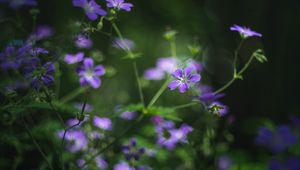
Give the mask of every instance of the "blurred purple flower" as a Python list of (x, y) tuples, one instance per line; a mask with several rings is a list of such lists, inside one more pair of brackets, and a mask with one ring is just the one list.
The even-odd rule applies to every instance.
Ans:
[(93, 43), (93, 42), (88, 36), (83, 34), (78, 34), (80, 35), (77, 35), (75, 40), (75, 44), (77, 48), (90, 49), (92, 47)]
[[(86, 135), (83, 130), (75, 130), (71, 131), (67, 131), (65, 138), (68, 142), (67, 144), (67, 148), (69, 151), (74, 153), (75, 152), (81, 151), (87, 148), (88, 144), (88, 140), (86, 136)], [(61, 138), (63, 138), (64, 130), (58, 132), (58, 136)]]
[(47, 62), (40, 68), (38, 68), (41, 74), (35, 75), (33, 71), (31, 76), (30, 74), (31, 80), (31, 85), (35, 90), (39, 90), (43, 87), (47, 87), (51, 86), (54, 82), (53, 74), (55, 69), (55, 65), (51, 62)]
[(245, 38), (254, 36), (258, 37), (262, 37), (262, 34), (258, 33), (254, 31), (250, 30), (250, 28), (240, 26), (236, 25), (235, 25), (231, 27), (230, 26), (230, 30), (239, 32), (242, 37)]
[(86, 16), (91, 20), (93, 21), (97, 19), (99, 15), (100, 16), (104, 16), (108, 13), (106, 11), (102, 9), (100, 5), (97, 4), (95, 0), (73, 0), (73, 6), (78, 7), (82, 7), (85, 12)]
[(177, 68), (178, 63), (179, 65), (179, 60), (175, 58), (171, 57), (166, 57), (168, 58), (159, 58), (156, 65), (158, 69), (159, 69), (169, 74), (173, 73)]
[(131, 120), (135, 118), (137, 115), (137, 113), (133, 111), (126, 111), (122, 113), (121, 113), (120, 117), (123, 119), (127, 120)]
[(78, 73), (80, 77), (80, 82), (81, 86), (85, 86), (89, 84), (91, 86), (96, 89), (97, 87), (98, 89), (101, 85), (101, 81), (99, 77), (105, 74), (105, 70), (103, 66), (102, 65), (98, 65), (94, 67), (94, 62), (92, 58), (86, 58), (85, 60), (84, 58), (83, 65), (78, 69)]
[(104, 138), (104, 134), (103, 133), (95, 132), (97, 131), (93, 131), (88, 135), (93, 139), (100, 139)]
[(11, 8), (16, 9), (17, 9), (23, 6), (37, 6), (37, 1), (35, 0), (1, 0), (0, 3), (8, 3)]
[(216, 114), (220, 114), (218, 115), (222, 117), (225, 116), (229, 111), (229, 110), (228, 106), (225, 105), (217, 101), (215, 101), (211, 103), (208, 107), (210, 109), (211, 109), (215, 107), (217, 108), (216, 112), (218, 113)]
[(41, 25), (37, 27), (36, 31), (31, 34), (27, 40), (27, 43), (33, 43), (40, 40), (48, 38), (54, 35), (54, 31), (53, 28), (50, 27), (46, 25)]
[(218, 170), (229, 170), (233, 163), (232, 159), (230, 157), (226, 156), (220, 156), (218, 159), (217, 163), (218, 165)]
[(192, 73), (193, 69), (189, 67), (188, 67), (184, 69), (178, 69), (174, 72), (172, 74), (173, 77), (177, 79), (178, 80), (172, 80), (174, 81), (170, 82), (168, 86), (170, 90), (174, 90), (177, 88), (178, 88), (180, 93), (185, 93), (189, 88), (192, 83), (195, 83), (200, 81), (201, 77), (200, 75), (196, 73), (194, 74)]
[[(74, 107), (80, 111), (81, 111), (84, 103), (82, 102), (75, 102), (74, 105)], [(86, 112), (92, 112), (93, 110), (93, 106), (90, 104), (86, 103), (85, 108), (84, 112), (85, 111)]]
[(95, 159), (96, 165), (99, 169), (104, 170), (102, 169), (107, 169), (108, 167), (108, 163), (104, 160), (102, 156), (97, 156)]
[(256, 144), (264, 146), (270, 149), (275, 153), (282, 152), (288, 148), (289, 146), (294, 144), (297, 142), (297, 138), (296, 137), (288, 126), (283, 125), (276, 128), (278, 129), (274, 131), (268, 128), (264, 127), (263, 127), (259, 129), (259, 133), (255, 141), (257, 143)]
[(119, 10), (121, 10), (121, 9), (129, 12), (133, 6), (131, 3), (125, 3), (124, 0), (106, 0), (107, 4), (107, 7), (112, 8)]
[(300, 170), (300, 159), (297, 157), (289, 157), (285, 162), (279, 161), (281, 160), (274, 159), (270, 160), (268, 164), (268, 170)]
[(137, 161), (141, 158), (139, 157), (145, 153), (145, 148), (141, 147), (137, 147), (137, 142), (135, 138), (131, 138), (129, 144), (125, 145), (122, 146), (122, 150), (125, 155), (125, 158), (129, 161), (131, 161), (133, 159)]
[(160, 80), (164, 79), (165, 75), (165, 72), (163, 70), (156, 68), (149, 68), (151, 69), (147, 69), (144, 74), (145, 79), (150, 80)]
[(32, 48), (32, 46), (28, 45), (24, 45), (23, 47), (17, 48), (13, 46), (7, 46), (4, 52), (0, 53), (0, 67), (4, 70), (6, 70), (11, 69), (16, 70), (22, 65), (25, 58), (29, 55), (30, 55), (30, 51)]
[(126, 38), (120, 39), (122, 38), (115, 38), (113, 42), (113, 46), (112, 44), (113, 47), (127, 51), (132, 50), (135, 48), (135, 43), (131, 40)]
[(79, 52), (73, 55), (74, 54), (66, 54), (64, 60), (67, 64), (72, 64), (80, 62), (84, 59), (84, 54), (83, 52)]
[(173, 138), (175, 138), (177, 142), (186, 143), (187, 143), (187, 139), (186, 139), (188, 134), (193, 131), (193, 128), (190, 126), (186, 124), (182, 124), (180, 128), (176, 129), (174, 129), (170, 130), (171, 136), (173, 136)]
[(132, 167), (127, 163), (123, 161), (115, 165), (114, 166), (113, 170), (134, 170), (136, 169)]
[(93, 124), (97, 127), (104, 130), (111, 130), (112, 128), (112, 121), (108, 118), (103, 118), (96, 116), (95, 116), (93, 120)]
[(189, 61), (187, 65), (187, 67), (190, 67), (194, 69), (192, 70), (196, 70), (198, 72), (202, 72), (204, 68), (203, 64), (197, 61), (192, 59), (192, 60)]

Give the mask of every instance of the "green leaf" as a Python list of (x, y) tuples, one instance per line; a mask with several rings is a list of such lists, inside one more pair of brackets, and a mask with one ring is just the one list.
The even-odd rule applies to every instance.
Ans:
[(264, 54), (263, 50), (261, 49), (257, 49), (259, 50), (256, 50), (253, 54), (256, 59), (260, 62), (263, 63), (268, 61), (268, 60)]

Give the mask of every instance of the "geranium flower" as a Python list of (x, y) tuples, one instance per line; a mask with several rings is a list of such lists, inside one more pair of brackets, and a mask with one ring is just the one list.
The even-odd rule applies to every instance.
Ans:
[(93, 21), (97, 19), (99, 15), (100, 16), (104, 16), (108, 13), (106, 11), (102, 9), (100, 5), (97, 4), (95, 0), (89, 0), (91, 1), (85, 0), (73, 0), (73, 5), (76, 7), (80, 7), (84, 9), (86, 15), (89, 19)]

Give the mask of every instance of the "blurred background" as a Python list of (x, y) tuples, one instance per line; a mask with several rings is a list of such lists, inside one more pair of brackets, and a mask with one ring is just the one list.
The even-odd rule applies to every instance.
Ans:
[[(256, 156), (259, 152), (254, 142), (257, 132), (257, 128), (270, 120), (277, 125), (290, 123), (293, 116), (299, 116), (300, 76), (299, 62), (300, 14), (300, 3), (295, 0), (278, 1), (270, 0), (254, 0), (250, 1), (236, 0), (221, 1), (217, 0), (132, 0), (134, 7), (131, 13), (120, 12), (117, 23), (124, 36), (131, 39), (136, 43), (137, 51), (142, 53), (142, 58), (137, 60), (140, 74), (142, 75), (145, 69), (154, 66), (157, 58), (162, 57), (170, 57), (168, 44), (161, 35), (169, 28), (178, 31), (177, 41), (178, 55), (183, 56), (188, 54), (187, 44), (199, 43), (201, 47), (201, 61), (204, 65), (207, 73), (203, 80), (217, 89), (230, 80), (232, 73), (232, 65), (233, 53), (239, 42), (240, 38), (238, 34), (228, 29), (234, 24), (243, 25), (263, 34), (262, 38), (251, 38), (245, 42), (241, 49), (241, 58), (240, 63), (244, 63), (255, 49), (263, 48), (269, 61), (265, 64), (261, 64), (255, 61), (246, 72), (242, 81), (238, 80), (229, 88), (225, 91), (226, 96), (222, 101), (230, 107), (230, 115), (234, 116), (235, 120), (230, 130), (235, 137), (231, 147), (239, 152), (246, 152), (249, 160), (254, 162), (260, 159)], [(116, 70), (116, 76), (112, 78), (104, 78), (102, 87), (92, 94), (93, 99), (90, 103), (104, 115), (112, 111), (117, 104), (126, 105), (129, 101), (139, 102), (139, 97), (137, 91), (131, 87), (135, 81), (130, 62), (118, 59), (116, 52), (110, 49), (112, 38), (101, 34), (97, 33), (92, 35), (94, 42), (93, 49), (101, 51), (104, 65), (110, 66)], [(71, 38), (73, 33), (77, 33), (73, 29), (73, 24), (84, 19), (83, 12), (73, 7), (71, 1), (51, 0), (53, 1), (39, 1), (39, 8), (41, 12), (37, 19), (37, 24), (45, 24), (55, 28), (56, 36), (61, 37), (68, 34)], [(16, 11), (7, 9), (6, 5), (1, 5), (0, 16), (20, 17), (24, 22), (24, 28), (30, 30), (32, 24), (31, 17), (26, 8), (19, 9), (16, 16)], [(24, 38), (24, 34), (13, 31), (10, 27), (2, 25), (0, 35), (1, 50), (13, 35), (17, 39)], [(68, 74), (62, 74), (61, 91), (61, 97), (72, 91), (77, 85)], [(178, 95), (168, 92), (157, 102), (166, 105), (174, 105), (182, 103), (186, 98), (173, 100)], [(72, 39), (61, 38), (57, 48), (62, 47), (65, 52), (76, 52), (71, 44)], [(150, 100), (156, 89), (160, 87), (161, 82), (153, 82), (145, 91), (146, 103)], [(112, 29), (104, 24), (104, 29), (108, 32)], [(198, 113), (194, 107), (193, 114)], [(61, 70), (64, 73), (70, 70)], [(70, 81), (75, 83), (70, 86)], [(97, 1), (101, 4), (105, 3)]]

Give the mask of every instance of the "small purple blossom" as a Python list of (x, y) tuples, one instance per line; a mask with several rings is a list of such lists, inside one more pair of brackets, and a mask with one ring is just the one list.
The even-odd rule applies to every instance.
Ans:
[(170, 150), (174, 149), (175, 148), (177, 143), (186, 143), (187, 141), (186, 139), (188, 134), (194, 130), (190, 126), (186, 124), (182, 124), (180, 128), (175, 128), (174, 122), (170, 121), (164, 121), (156, 125), (157, 141), (158, 144), (165, 147)]
[(125, 145), (122, 146), (122, 150), (125, 155), (125, 158), (129, 161), (133, 159), (137, 161), (138, 160), (141, 158), (139, 157), (145, 153), (145, 148), (141, 147), (137, 147), (137, 142), (135, 138), (131, 138), (129, 144)]
[[(67, 142), (68, 140), (67, 147), (67, 148), (69, 151), (74, 153), (75, 152), (81, 151), (87, 149), (88, 144), (88, 140), (86, 136), (86, 135), (83, 130), (72, 130), (74, 131), (69, 131), (67, 132), (65, 138)], [(58, 136), (61, 138), (63, 138), (64, 131), (63, 130), (58, 132)]]
[(84, 54), (83, 52), (79, 52), (75, 54), (66, 54), (64, 60), (67, 64), (72, 64), (80, 62), (84, 59)]
[(268, 164), (268, 170), (300, 170), (300, 158), (298, 157), (289, 157), (286, 161), (282, 161), (275, 159), (270, 160)]
[(217, 163), (218, 167), (218, 170), (229, 170), (233, 163), (232, 159), (230, 157), (226, 156), (220, 156), (218, 159)]
[(11, 8), (16, 9), (17, 9), (23, 6), (37, 6), (37, 1), (35, 0), (1, 0), (0, 3), (8, 3)]
[(113, 47), (127, 51), (132, 50), (135, 48), (135, 44), (132, 40), (125, 38), (115, 38), (112, 45)]
[(235, 31), (239, 32), (243, 39), (244, 38), (255, 36), (258, 37), (262, 37), (262, 34), (258, 33), (254, 31), (250, 30), (250, 28), (240, 26), (236, 25), (235, 25), (231, 27), (230, 28), (231, 31)]
[(134, 170), (136, 169), (132, 167), (126, 162), (123, 161), (115, 165), (114, 166), (113, 170)]
[(156, 65), (157, 68), (169, 74), (173, 73), (177, 68), (178, 63), (179, 65), (179, 60), (175, 58), (171, 57), (166, 57), (168, 58), (159, 58)]
[(107, 169), (108, 167), (108, 163), (104, 160), (102, 156), (97, 156), (95, 159), (96, 165), (99, 169), (104, 170), (102, 169)]
[(106, 0), (107, 4), (107, 7), (112, 8), (119, 10), (121, 10), (121, 9), (126, 11), (128, 12), (132, 10), (130, 9), (134, 6), (130, 3), (125, 3), (124, 0)]
[(37, 27), (36, 31), (31, 34), (27, 40), (28, 43), (34, 43), (34, 42), (48, 38), (54, 35), (54, 31), (53, 28), (50, 27), (46, 25), (41, 25)]
[(215, 101), (211, 103), (208, 107), (213, 113), (217, 114), (222, 117), (226, 115), (229, 111), (229, 110), (228, 106), (225, 105), (217, 101)]
[(120, 117), (123, 119), (127, 120), (131, 120), (135, 118), (137, 115), (137, 113), (133, 111), (126, 111), (122, 113), (121, 113)]
[[(74, 107), (80, 111), (81, 111), (84, 104), (83, 102), (75, 102), (74, 105)], [(92, 112), (93, 110), (93, 106), (90, 104), (86, 103), (84, 112)]]
[(144, 74), (145, 79), (150, 80), (160, 80), (164, 79), (165, 75), (165, 72), (163, 70), (156, 68), (149, 68), (151, 69), (147, 69)]
[(193, 69), (189, 67), (188, 67), (184, 69), (178, 69), (174, 72), (172, 74), (173, 77), (177, 79), (178, 80), (172, 80), (174, 81), (170, 82), (168, 86), (170, 90), (174, 90), (177, 88), (178, 88), (180, 93), (185, 93), (189, 89), (191, 84), (194, 83), (199, 82), (201, 78), (200, 74), (195, 73), (195, 74), (192, 73)]
[(104, 130), (111, 130), (112, 128), (112, 121), (108, 118), (103, 118), (96, 116), (95, 116), (93, 120), (93, 124), (97, 127)]
[(103, 66), (102, 65), (98, 65), (94, 67), (94, 62), (92, 58), (86, 58), (85, 60), (84, 58), (83, 65), (78, 69), (78, 73), (80, 77), (80, 82), (81, 86), (85, 86), (89, 84), (91, 86), (96, 89), (97, 87), (98, 89), (101, 85), (101, 81), (99, 77), (105, 74), (105, 70)]
[(33, 48), (29, 45), (24, 45), (23, 47), (17, 48), (13, 46), (7, 46), (5, 50), (1, 53), (0, 54), (0, 67), (4, 70), (6, 70), (11, 69), (16, 70), (22, 65), (24, 60), (30, 54), (30, 50)]
[(88, 36), (83, 34), (78, 34), (80, 35), (77, 35), (75, 40), (75, 44), (77, 48), (88, 49), (90, 49), (92, 47), (93, 43), (93, 41)]
[[(50, 62), (47, 62), (41, 67), (36, 68), (33, 72), (29, 74), (27, 72), (27, 77), (29, 76), (31, 79), (31, 86), (36, 90), (40, 90), (41, 88), (46, 86), (47, 87), (51, 86), (54, 82), (54, 79), (52, 74), (54, 73), (55, 67), (54, 63)], [(33, 73), (35, 72), (39, 73), (37, 74)]]
[(108, 13), (106, 11), (102, 9), (100, 5), (97, 4), (95, 0), (73, 0), (73, 6), (78, 7), (82, 7), (85, 12), (86, 16), (91, 20), (93, 21), (97, 19), (99, 15), (100, 16), (104, 16)]
[(275, 153), (282, 152), (288, 148), (291, 145), (295, 144), (297, 141), (297, 140), (296, 136), (292, 133), (291, 129), (287, 126), (279, 126), (275, 131), (265, 127), (263, 127), (259, 129), (259, 133), (255, 141), (257, 143), (256, 144), (264, 146), (270, 149)]

